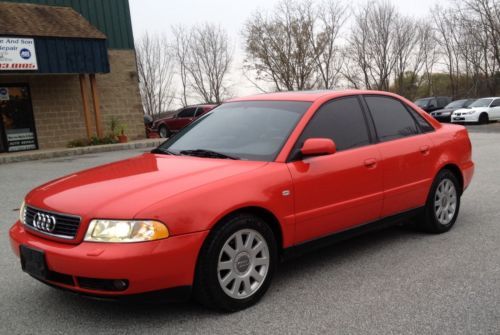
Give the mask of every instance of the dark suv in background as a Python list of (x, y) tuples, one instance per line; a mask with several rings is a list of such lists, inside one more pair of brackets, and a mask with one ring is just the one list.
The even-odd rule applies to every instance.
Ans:
[(214, 109), (218, 105), (208, 104), (204, 104), (202, 105), (198, 105), (188, 106), (180, 109), (172, 116), (161, 118), (153, 122), (150, 129), (150, 132), (157, 132), (161, 138), (169, 138), (172, 134), (177, 132), (183, 128), (194, 120), (203, 115)]
[(457, 100), (450, 103), (442, 109), (435, 111), (431, 112), (430, 114), (436, 119), (441, 122), (451, 122), (451, 116), (453, 112), (459, 109), (466, 108), (473, 103), (477, 99), (460, 99), (462, 100)]
[(449, 97), (428, 97), (426, 98), (422, 98), (415, 101), (415, 104), (421, 108), (428, 113), (430, 113), (434, 111), (442, 109), (446, 106), (451, 102), (451, 98)]

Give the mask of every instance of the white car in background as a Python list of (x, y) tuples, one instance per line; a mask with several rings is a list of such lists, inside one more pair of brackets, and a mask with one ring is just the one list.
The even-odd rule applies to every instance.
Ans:
[(491, 120), (500, 120), (500, 97), (492, 97), (488, 98), (482, 98), (477, 100), (466, 108), (461, 109), (457, 110), (452, 114), (451, 118), (451, 122), (456, 123), (472, 122), (484, 124), (489, 122)]

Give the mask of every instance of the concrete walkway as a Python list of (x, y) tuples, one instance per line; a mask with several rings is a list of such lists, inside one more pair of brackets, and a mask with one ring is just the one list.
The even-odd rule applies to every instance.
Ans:
[(85, 147), (73, 148), (48, 149), (44, 150), (29, 151), (16, 153), (8, 153), (0, 154), (0, 164), (12, 163), (17, 162), (36, 160), (52, 158), (72, 156), (93, 153), (99, 153), (113, 151), (146, 148), (152, 148), (157, 146), (165, 140), (163, 139), (143, 139), (145, 140), (132, 141), (127, 143), (123, 143), (104, 145), (89, 146)]

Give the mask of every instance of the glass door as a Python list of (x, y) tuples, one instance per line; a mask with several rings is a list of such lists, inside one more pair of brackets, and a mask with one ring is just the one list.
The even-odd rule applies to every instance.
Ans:
[(38, 149), (30, 92), (28, 85), (0, 85), (0, 152), (14, 152), (32, 150)]

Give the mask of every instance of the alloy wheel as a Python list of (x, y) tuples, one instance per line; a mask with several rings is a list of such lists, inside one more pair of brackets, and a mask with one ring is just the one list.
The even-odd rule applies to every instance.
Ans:
[(443, 179), (438, 186), (436, 190), (434, 201), (435, 215), (437, 219), (440, 224), (445, 226), (449, 224), (452, 220), (454, 216), (457, 209), (457, 193), (456, 188), (453, 182), (449, 179)]
[(266, 241), (260, 233), (252, 229), (243, 229), (236, 232), (227, 239), (219, 255), (217, 269), (218, 280), (221, 287), (226, 294), (232, 298), (237, 299), (243, 299), (248, 298), (257, 292), (265, 280), (269, 270), (270, 258), (269, 251), (269, 247)]

